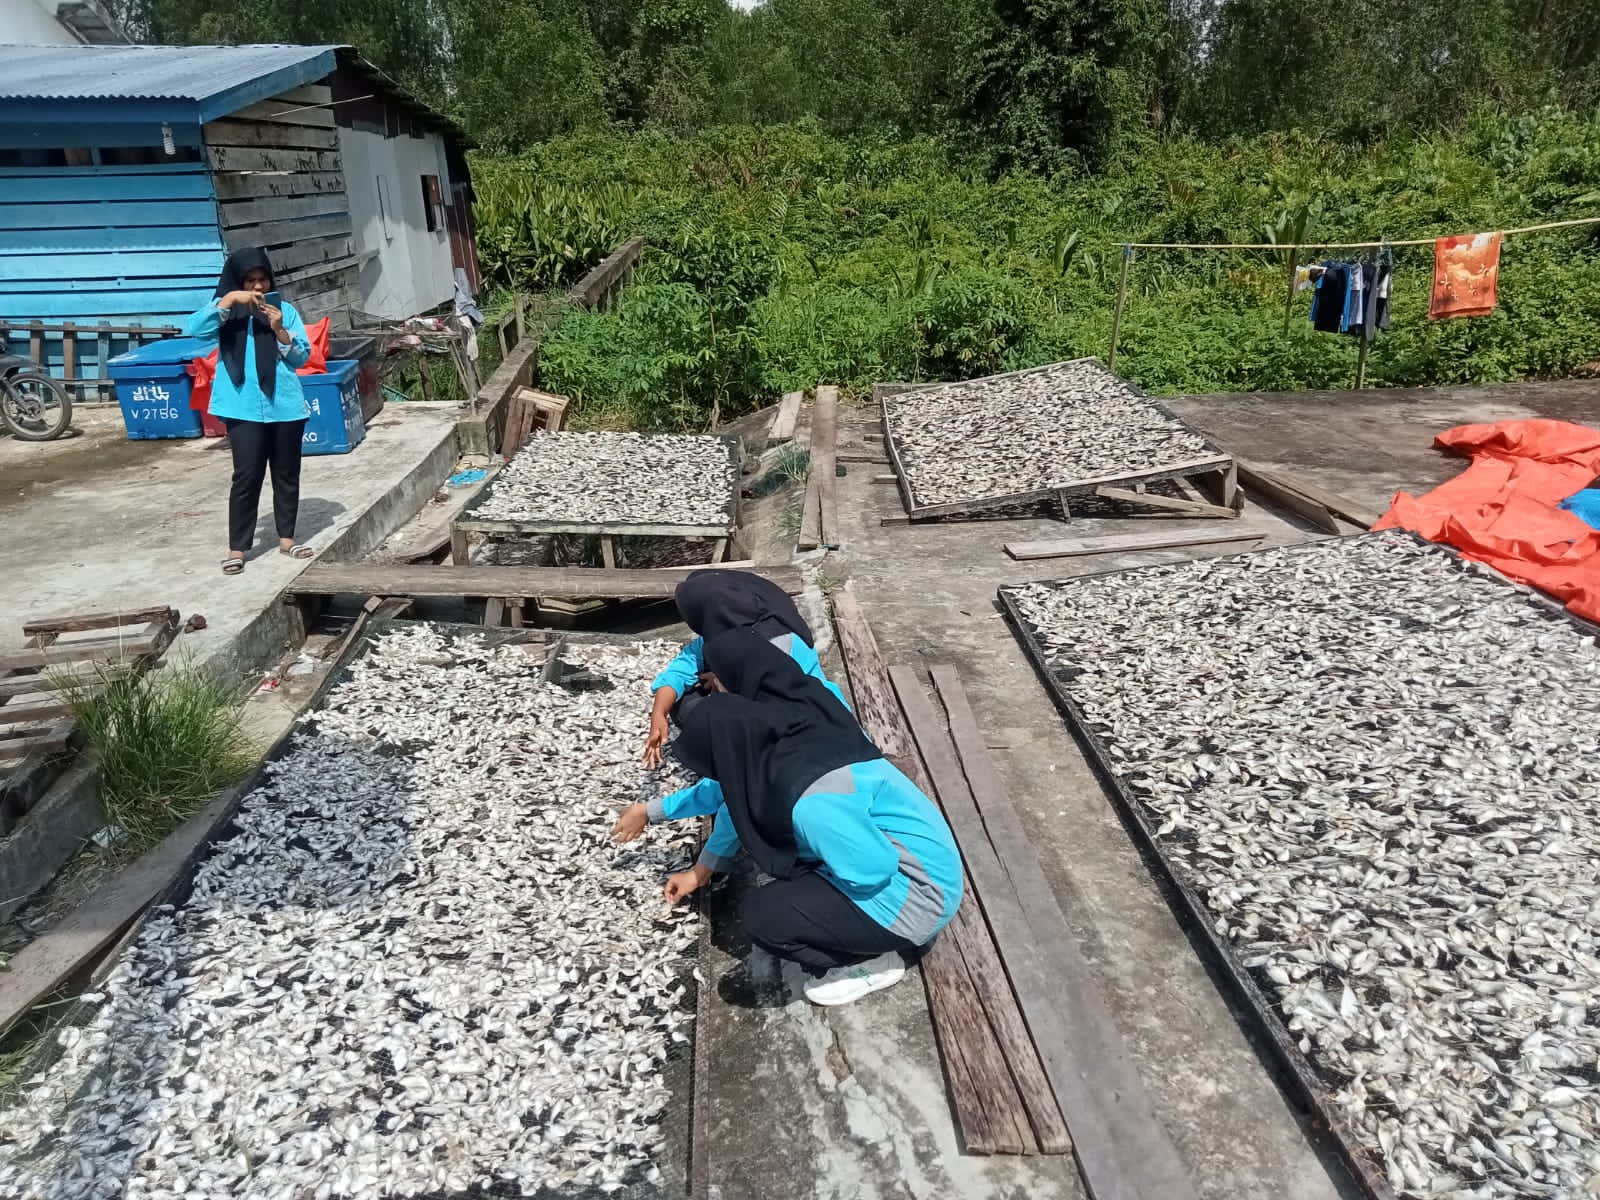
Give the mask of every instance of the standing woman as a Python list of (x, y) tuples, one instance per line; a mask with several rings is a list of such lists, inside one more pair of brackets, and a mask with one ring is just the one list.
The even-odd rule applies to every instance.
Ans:
[(310, 347), (302, 319), (291, 304), (271, 305), (264, 297), (274, 290), (273, 271), (264, 249), (234, 250), (225, 262), (212, 302), (188, 318), (187, 334), (218, 346), (218, 364), (209, 411), (225, 423), (234, 464), (229, 503), (229, 556), (221, 562), (224, 574), (240, 574), (253, 541), (262, 482), (270, 466), (279, 553), (300, 559), (312, 557), (311, 548), (295, 542), (303, 432), (309, 411), (296, 370), (310, 359)]

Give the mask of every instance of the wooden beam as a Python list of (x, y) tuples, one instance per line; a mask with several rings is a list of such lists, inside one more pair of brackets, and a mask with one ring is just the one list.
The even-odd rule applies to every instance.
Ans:
[(62, 699), (19, 704), (14, 703), (0, 704), (0, 729), (9, 726), (23, 726), (72, 717), (71, 707)]
[(1238, 464), (1239, 478), (1247, 492), (1252, 491), (1272, 502), (1297, 514), (1322, 532), (1339, 536), (1343, 531), (1328, 508), (1319, 501), (1312, 498), (1259, 465), (1240, 460)]
[(267, 148), (242, 148), (208, 145), (206, 149), (206, 158), (213, 172), (221, 173), (237, 172), (299, 174), (339, 172), (343, 169), (339, 150), (302, 150)]
[(1369, 529), (1381, 519), (1382, 514), (1303, 478), (1275, 468), (1267, 468), (1257, 464), (1240, 462), (1239, 469), (1249, 483), (1251, 475), (1257, 480), (1267, 477), (1278, 486), (1295, 492), (1312, 502), (1320, 505), (1330, 513), (1365, 530)]
[[(286, 584), (286, 594), (293, 596), (324, 596), (337, 595), (431, 597), (505, 597), (575, 599), (598, 597), (622, 599), (671, 599), (682, 577), (670, 572), (645, 569), (616, 569), (503, 566), (409, 566), (384, 564), (315, 562)], [(799, 569), (789, 564), (752, 569), (793, 595), (804, 589)]]
[(797, 391), (784, 394), (768, 434), (768, 445), (793, 440), (804, 394)]
[(1100, 497), (1194, 516), (1206, 516), (1228, 519), (1238, 518), (1239, 513), (1234, 509), (1200, 501), (1102, 485), (1095, 488), (1095, 494)]
[(112, 637), (97, 638), (68, 643), (57, 643), (29, 650), (0, 654), (0, 671), (41, 669), (71, 662), (113, 663), (125, 660), (134, 661), (159, 655), (166, 641), (142, 633), (137, 637), (122, 638)]
[[(934, 1033), (946, 1071), (956, 1122), (969, 1153), (998, 1153), (1002, 1147), (1034, 1142), (1027, 1112), (1012, 1076), (1017, 1064), (1009, 1059), (996, 1026), (996, 989), (1004, 991), (1003, 978), (987, 928), (969, 905), (962, 905), (952, 922), (923, 956), (920, 966), (932, 1016)], [(832, 595), (837, 631), (859, 722), (887, 756), (925, 792), (931, 789), (890, 683), (888, 671), (869, 626), (849, 588)], [(1000, 1027), (1014, 1031), (1022, 1022), (1000, 1018)]]
[(0, 738), (0, 761), (7, 761), (25, 757), (37, 751), (54, 751), (63, 748), (71, 736), (72, 721), (59, 722), (44, 733), (14, 738)]
[(1175, 530), (1146, 533), (1120, 534), (1097, 537), (1015, 542), (1003, 545), (1007, 554), (1020, 561), (1110, 553), (1124, 553), (1207, 544), (1257, 540), (1265, 536), (1261, 532), (1238, 530)]
[(203, 137), (207, 147), (272, 148), (317, 151), (335, 151), (339, 149), (338, 132), (330, 127), (264, 120), (236, 120), (229, 119), (210, 122), (203, 126)]
[(22, 632), (26, 636), (48, 633), (78, 632), (132, 625), (144, 625), (154, 621), (177, 625), (179, 612), (170, 606), (161, 605), (141, 609), (102, 611), (30, 621), (23, 625)]
[(1008, 880), (1016, 907), (1007, 916), (1023, 923), (1009, 935), (996, 931), (1028, 1024), (1071, 1132), (1081, 1172), (1094, 1200), (1193, 1200), (1197, 1195), (1176, 1148), (1158, 1118), (1039, 861), (1038, 856), (990, 761), (982, 734), (954, 667), (934, 666), (931, 675), (948, 714), (950, 736), (985, 842)]
[(808, 474), (807, 485), (803, 498), (802, 522), (796, 545), (798, 550), (808, 550), (816, 548), (821, 542), (821, 525), (820, 482), (814, 458)]
[(839, 547), (836, 464), (837, 414), (837, 386), (818, 385), (812, 418), (811, 437), (810, 475), (819, 478), (819, 519), (821, 544), (832, 550)]

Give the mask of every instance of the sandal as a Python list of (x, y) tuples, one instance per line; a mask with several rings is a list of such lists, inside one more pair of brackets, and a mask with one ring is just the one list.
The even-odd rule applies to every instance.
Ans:
[(287, 549), (280, 548), (279, 553), (295, 559), (308, 559), (314, 556), (314, 550), (308, 545), (296, 544)]
[(245, 566), (245, 560), (241, 558), (230, 557), (223, 560), (221, 564), (222, 570), (225, 575), (236, 575), (241, 574)]

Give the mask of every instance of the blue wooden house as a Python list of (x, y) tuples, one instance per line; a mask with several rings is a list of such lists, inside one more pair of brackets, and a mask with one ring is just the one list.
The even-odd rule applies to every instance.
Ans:
[(210, 297), (228, 249), (265, 245), (277, 271), (279, 288), (310, 322), (328, 316), (342, 329), (354, 313), (389, 320), (427, 311), (452, 300), (456, 267), (477, 287), (465, 138), (449, 121), (415, 101), (346, 46), (0, 46), (0, 335), (94, 397), (106, 358), (176, 326)]

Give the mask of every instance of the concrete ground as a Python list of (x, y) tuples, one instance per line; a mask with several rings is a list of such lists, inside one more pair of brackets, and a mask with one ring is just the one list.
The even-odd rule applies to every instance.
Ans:
[[(175, 646), (204, 664), (235, 673), (258, 671), (276, 659), (285, 634), (279, 590), (307, 564), (277, 554), (269, 484), (263, 490), (255, 549), (246, 570), (236, 578), (222, 575), (231, 461), (223, 440), (129, 441), (115, 408), (88, 408), (74, 416), (80, 436), (38, 445), (0, 439), (0, 649), (22, 646), (20, 627), (26, 620), (75, 612), (165, 604), (206, 617), (206, 630), (181, 636)], [(298, 536), (323, 556), (359, 558), (425, 503), (456, 463), (453, 406), (389, 405), (360, 446), (350, 454), (304, 459)]]
[(1464, 460), (1431, 448), (1434, 435), (1456, 425), (1543, 417), (1590, 425), (1600, 422), (1600, 381), (1577, 380), (1485, 386), (1288, 393), (1259, 393), (1162, 397), (1161, 403), (1237, 455), (1286, 470), (1384, 512), (1398, 489), (1418, 494), (1440, 484), (1463, 469)]

